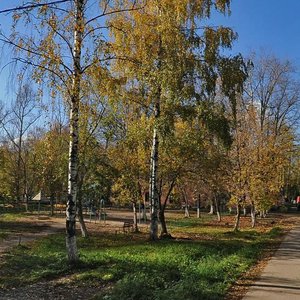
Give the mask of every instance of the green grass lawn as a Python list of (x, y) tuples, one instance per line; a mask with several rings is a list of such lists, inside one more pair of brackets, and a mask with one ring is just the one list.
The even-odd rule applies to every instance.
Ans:
[[(131, 235), (117, 234), (99, 234), (86, 239), (78, 238), (81, 262), (75, 269), (69, 267), (66, 260), (65, 245), (65, 239), (63, 235), (53, 235), (35, 242), (28, 246), (19, 246), (8, 253), (5, 260), (0, 264), (0, 287), (5, 288), (24, 285), (44, 279), (56, 278), (69, 275), (69, 284), (84, 285), (103, 285), (102, 294), (95, 295), (95, 299), (128, 300), (152, 299), (171, 300), (216, 299), (222, 299), (230, 286), (241, 274), (254, 264), (265, 249), (274, 243), (282, 231), (278, 228), (273, 228), (270, 232), (259, 233), (254, 230), (245, 231), (234, 233), (223, 228), (212, 232), (208, 227), (206, 234), (211, 236), (211, 240), (191, 239), (187, 238), (149, 242), (144, 234)], [(172, 230), (180, 232), (184, 229), (188, 231), (201, 221), (184, 220), (170, 223)]]

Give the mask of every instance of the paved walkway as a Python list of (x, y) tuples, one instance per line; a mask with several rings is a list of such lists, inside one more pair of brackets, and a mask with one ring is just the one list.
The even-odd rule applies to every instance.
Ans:
[(286, 237), (273, 257), (268, 263), (259, 280), (252, 284), (244, 298), (244, 300), (287, 300), (300, 300), (300, 227), (299, 227), (292, 230)]

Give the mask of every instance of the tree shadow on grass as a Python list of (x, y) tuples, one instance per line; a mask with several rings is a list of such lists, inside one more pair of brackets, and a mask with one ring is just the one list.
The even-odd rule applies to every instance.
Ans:
[(49, 228), (52, 226), (45, 224), (36, 224), (38, 223), (33, 224), (28, 222), (20, 222), (4, 221), (0, 221), (0, 226), (1, 230), (4, 230), (8, 232), (17, 233), (22, 232), (30, 232), (32, 233), (41, 231)]
[[(18, 247), (7, 254), (5, 262), (0, 265), (0, 285), (5, 287), (20, 286), (44, 279), (60, 278), (69, 274), (74, 274), (74, 280), (79, 282), (87, 282), (92, 281), (97, 284), (110, 283), (112, 287), (106, 299), (190, 299), (222, 299), (230, 283), (256, 259), (266, 243), (261, 239), (255, 240), (256, 235), (252, 233), (253, 239), (250, 244), (247, 240), (241, 240), (239, 235), (233, 236), (229, 239), (223, 239), (207, 241), (162, 240), (157, 242), (150, 242), (142, 237), (136, 238), (128, 235), (101, 234), (85, 239), (78, 239), (81, 261), (76, 268), (70, 268), (67, 263), (65, 249), (65, 237), (61, 234), (56, 234), (36, 241), (27, 247)], [(99, 299), (105, 296), (106, 291)]]

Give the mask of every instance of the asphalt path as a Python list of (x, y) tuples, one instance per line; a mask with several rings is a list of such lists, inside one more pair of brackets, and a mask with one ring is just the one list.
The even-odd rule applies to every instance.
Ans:
[(296, 227), (287, 235), (274, 255), (270, 260), (263, 271), (259, 280), (250, 285), (250, 287), (247, 293), (243, 299), (246, 300), (296, 300), (300, 300), (300, 227)]

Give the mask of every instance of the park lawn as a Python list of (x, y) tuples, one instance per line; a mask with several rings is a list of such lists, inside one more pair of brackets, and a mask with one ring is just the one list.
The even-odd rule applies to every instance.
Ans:
[(65, 245), (65, 239), (63, 235), (53, 235), (39, 240), (27, 246), (19, 246), (8, 253), (5, 260), (0, 264), (0, 287), (5, 288), (25, 285), (45, 279), (68, 278), (65, 284), (70, 284), (86, 286), (103, 286), (102, 292), (94, 297), (97, 299), (110, 300), (161, 299), (167, 300), (186, 299), (223, 299), (229, 287), (246, 271), (256, 262), (265, 250), (277, 243), (282, 233), (281, 228), (277, 227), (261, 232), (250, 230), (233, 233), (232, 229), (216, 228), (212, 231), (211, 227), (203, 227), (201, 233), (207, 228), (204, 240), (198, 237), (199, 231), (193, 239), (184, 235), (180, 239), (180, 233), (185, 227), (186, 233), (199, 221), (195, 220), (177, 220), (177, 228), (175, 222), (170, 226), (175, 233), (178, 229), (177, 239), (148, 242), (146, 234), (95, 234), (88, 239), (78, 238), (78, 244), (81, 261), (76, 268), (69, 267), (66, 260)]

